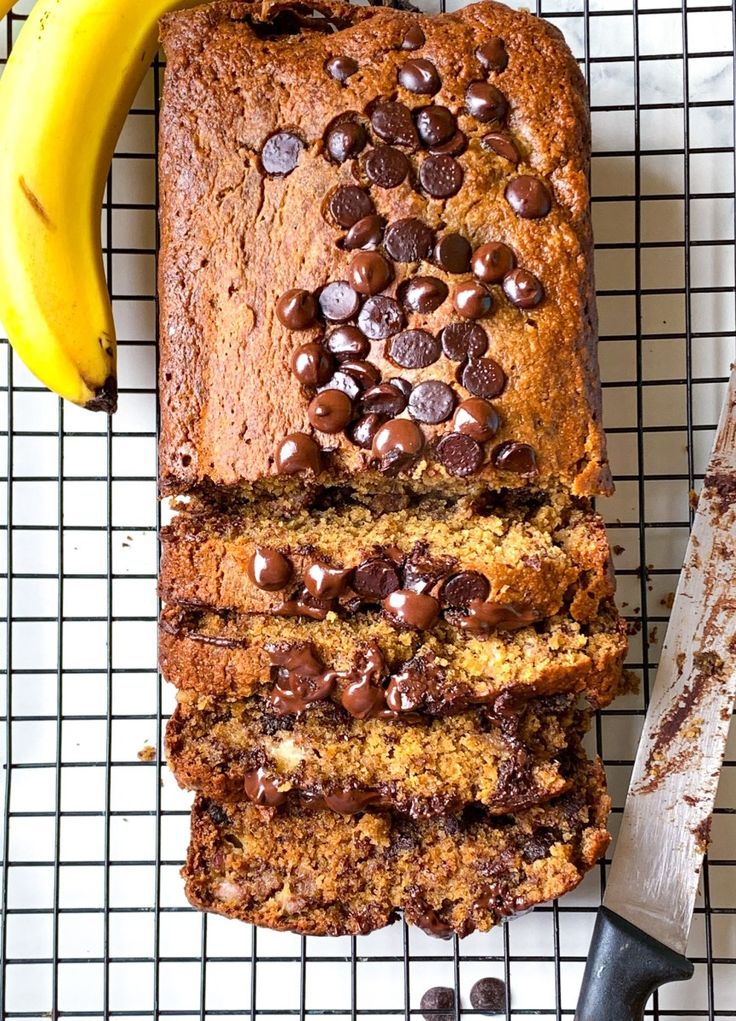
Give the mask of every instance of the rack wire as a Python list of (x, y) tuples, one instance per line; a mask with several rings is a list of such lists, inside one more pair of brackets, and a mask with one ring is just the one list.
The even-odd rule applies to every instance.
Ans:
[[(505, 1017), (572, 1017), (595, 911), (605, 884), (606, 862), (568, 897), (487, 934), (445, 944), (399, 924), (368, 937), (319, 940), (269, 932), (189, 910), (177, 874), (188, 836), (188, 796), (178, 790), (160, 757), (163, 728), (174, 699), (156, 669), (156, 541), (161, 512), (156, 501), (156, 146), (160, 68), (157, 60), (135, 102), (113, 161), (102, 217), (106, 265), (120, 337), (120, 411), (110, 421), (62, 403), (41, 388), (6, 346), (0, 358), (0, 450), (4, 541), (0, 541), (3, 658), (7, 667), (0, 705), (4, 752), (0, 958), (0, 1016), (7, 1018), (304, 1018), (308, 1015), (345, 1019), (419, 1016), (419, 997), (432, 984), (455, 987), (455, 1018), (470, 1013), (468, 991), (476, 979), (490, 974), (505, 980), (509, 995)], [(691, 522), (690, 494), (700, 486), (734, 347), (736, 316), (734, 264), (734, 11), (728, 3), (674, 5), (661, 0), (536, 0), (536, 13), (554, 22), (565, 34), (589, 82), (594, 138), (592, 174), (605, 419), (618, 491), (604, 504), (619, 577), (619, 601), (633, 628), (630, 668), (641, 677), (641, 692), (620, 699), (599, 717), (590, 739), (607, 763), (616, 826)], [(697, 969), (690, 984), (666, 987), (648, 1006), (648, 1018), (736, 1018), (736, 741), (731, 739), (688, 951)], [(2, 64), (23, 21), (30, 0), (23, 0), (4, 24)]]

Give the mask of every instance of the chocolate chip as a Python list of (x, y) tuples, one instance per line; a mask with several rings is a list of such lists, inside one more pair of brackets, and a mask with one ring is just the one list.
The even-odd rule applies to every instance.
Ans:
[(285, 176), (291, 173), (297, 166), (303, 147), (301, 140), (294, 134), (290, 132), (279, 132), (269, 137), (263, 147), (261, 154), (262, 166), (267, 174), (273, 176)]
[(498, 396), (503, 392), (506, 384), (506, 376), (500, 365), (491, 358), (478, 358), (469, 360), (462, 370), (461, 377), (462, 385), (473, 395), (489, 400)]
[(458, 274), (467, 272), (469, 268), (472, 249), (470, 243), (461, 235), (457, 233), (450, 233), (445, 235), (436, 242), (433, 253), (434, 262), (447, 273)]
[(468, 113), (481, 123), (502, 122), (506, 114), (508, 107), (507, 101), (503, 94), (492, 84), (482, 81), (470, 82), (465, 95), (465, 105)]
[(358, 293), (366, 295), (373, 295), (384, 289), (390, 281), (392, 276), (392, 269), (390, 265), (382, 255), (376, 252), (359, 252), (352, 257), (349, 268), (350, 283)]
[(375, 557), (367, 560), (360, 564), (355, 570), (351, 584), (354, 591), (364, 599), (377, 600), (382, 600), (399, 588), (400, 580), (396, 565), (388, 558)]
[(475, 56), (486, 71), (503, 71), (506, 67), (508, 63), (508, 57), (503, 39), (497, 37), (493, 37), (487, 42), (478, 47), (475, 52)]
[(426, 95), (433, 95), (441, 89), (441, 81), (435, 65), (430, 61), (423, 58), (414, 58), (405, 62), (398, 70), (397, 78), (400, 85), (412, 93)]
[(536, 622), (539, 618), (536, 612), (530, 607), (473, 600), (469, 605), (467, 616), (460, 618), (456, 623), (463, 629), (475, 634), (487, 634), (495, 630), (501, 630), (514, 631)]
[(327, 60), (325, 64), (325, 68), (332, 78), (343, 83), (351, 76), (357, 72), (359, 68), (358, 62), (354, 58), (347, 56), (336, 56)]
[(321, 448), (311, 436), (298, 432), (287, 435), (277, 447), (275, 459), (278, 473), (284, 475), (290, 475), (308, 471), (318, 474), (321, 470)]
[(444, 355), (453, 361), (462, 362), (469, 358), (476, 358), (481, 356), (486, 352), (488, 345), (488, 338), (484, 329), (477, 323), (464, 321), (451, 323), (442, 329), (439, 335)]
[(360, 307), (360, 297), (347, 281), (335, 281), (326, 285), (320, 292), (318, 298), (320, 309), (325, 319), (334, 322), (345, 322), (356, 315)]
[(457, 194), (463, 184), (464, 174), (462, 166), (452, 157), (448, 155), (429, 155), (421, 164), (419, 170), (419, 180), (421, 187), (433, 198), (447, 198)]
[(444, 581), (439, 591), (439, 599), (442, 606), (453, 607), (467, 607), (473, 599), (486, 600), (490, 592), (490, 584), (487, 578), (479, 572), (473, 571), (463, 571), (452, 575)]
[(252, 583), (264, 591), (277, 591), (284, 588), (289, 582), (293, 573), (293, 566), (290, 560), (278, 551), (269, 547), (256, 547), (255, 551), (250, 558), (247, 565), (247, 574)]
[(358, 326), (365, 336), (373, 341), (387, 339), (400, 331), (405, 323), (405, 317), (400, 305), (395, 299), (385, 296), (379, 295), (370, 298), (364, 303), (358, 318)]
[(507, 186), (505, 192), (506, 200), (517, 215), (523, 218), (534, 219), (541, 218), (547, 215), (551, 208), (551, 200), (550, 195), (544, 183), (537, 178), (527, 175), (520, 175), (512, 180)]
[(424, 445), (424, 436), (420, 428), (410, 420), (400, 418), (391, 420), (383, 425), (377, 432), (373, 441), (373, 453), (381, 459), (398, 457), (408, 460), (416, 456), (422, 449)]
[(492, 308), (492, 296), (483, 285), (474, 281), (468, 281), (458, 286), (453, 293), (453, 306), (458, 313), (466, 318), (475, 319), (488, 315)]
[(483, 137), (480, 142), (482, 148), (493, 152), (515, 165), (519, 162), (520, 155), (516, 146), (512, 140), (507, 136), (499, 133), (492, 133)]
[(258, 805), (273, 807), (278, 807), (286, 801), (287, 796), (285, 792), (279, 790), (276, 782), (271, 778), (267, 776), (264, 767), (260, 767), (256, 770), (246, 772), (244, 776), (244, 793), (249, 800)]
[(471, 265), (473, 274), (484, 283), (499, 283), (504, 277), (515, 266), (515, 257), (513, 251), (506, 245), (500, 242), (492, 242), (481, 246), (473, 253)]
[(382, 603), (384, 611), (393, 621), (407, 627), (422, 630), (430, 628), (437, 620), (440, 608), (437, 600), (433, 596), (405, 589), (392, 592)]
[(390, 378), (388, 382), (401, 392), (407, 400), (412, 388), (412, 384), (408, 381), (400, 377)]
[[(429, 989), (421, 996), (420, 1007), (424, 1021), (454, 1021), (455, 994), (453, 988), (436, 986)], [(440, 1013), (444, 1010), (448, 1013)]]
[(444, 106), (432, 105), (420, 109), (416, 114), (416, 125), (421, 142), (427, 147), (441, 145), (451, 139), (457, 130), (457, 122), (453, 113)]
[(426, 276), (418, 276), (404, 281), (399, 286), (397, 290), (397, 296), (402, 305), (409, 310), (425, 314), (432, 312), (441, 306), (448, 294), (448, 287), (440, 278)]
[(380, 145), (369, 151), (365, 159), (364, 168), (369, 181), (380, 188), (389, 189), (397, 187), (406, 179), (410, 169), (410, 164), (405, 154), (395, 147), (384, 145)]
[(380, 100), (373, 107), (370, 114), (371, 124), (375, 132), (383, 141), (396, 145), (401, 145), (414, 148), (418, 145), (418, 135), (410, 111), (404, 104), (397, 102)]
[(329, 210), (336, 223), (345, 228), (350, 228), (360, 220), (375, 212), (373, 202), (366, 190), (354, 185), (343, 185), (338, 187), (332, 195), (329, 202)]
[(453, 432), (444, 436), (437, 445), (437, 454), (441, 462), (448, 472), (455, 476), (463, 477), (477, 472), (483, 463), (483, 452), (479, 443), (467, 435)]
[(384, 247), (391, 258), (398, 262), (417, 262), (429, 257), (434, 239), (434, 232), (428, 225), (413, 217), (409, 217), (394, 222), (386, 229), (384, 237)]
[(468, 435), (479, 442), (483, 442), (492, 438), (498, 430), (500, 423), (499, 416), (491, 404), (479, 397), (472, 397), (462, 402), (456, 410), (453, 422), (453, 430)]
[[(329, 334), (325, 341), (325, 347), (339, 363), (347, 360), (361, 360), (366, 358), (370, 351), (370, 344), (357, 327), (351, 326), (340, 326)], [(326, 382), (325, 378), (319, 382)]]
[(363, 218), (355, 223), (348, 232), (343, 242), (344, 249), (353, 250), (358, 249), (363, 250), (376, 248), (380, 245), (383, 235), (383, 221), (378, 215), (372, 215)]
[(333, 360), (329, 353), (322, 345), (315, 343), (310, 343), (299, 346), (293, 353), (291, 360), (291, 370), (296, 377), (304, 386), (316, 387), (326, 382), (331, 376), (334, 366)]
[(372, 413), (363, 416), (351, 425), (348, 429), (347, 433), (348, 437), (354, 444), (363, 449), (371, 449), (375, 435), (386, 420), (384, 416)]
[(397, 417), (405, 410), (407, 403), (407, 398), (398, 388), (389, 383), (383, 383), (369, 389), (362, 395), (361, 408), (366, 413), (372, 413), (390, 418)]
[(466, 135), (461, 130), (457, 130), (448, 140), (438, 145), (431, 146), (429, 150), (430, 154), (435, 155), (447, 155), (456, 157), (462, 154), (467, 148), (468, 141)]
[(417, 421), (428, 424), (436, 424), (446, 421), (451, 417), (455, 402), (455, 393), (449, 385), (439, 380), (429, 380), (418, 383), (413, 389), (409, 398), (408, 409), (410, 416)]
[(381, 377), (380, 372), (376, 366), (365, 360), (357, 360), (355, 361), (345, 361), (340, 365), (341, 370), (353, 377), (356, 381), (362, 390), (370, 389), (379, 383)]
[(317, 308), (314, 297), (309, 291), (301, 289), (290, 289), (280, 296), (276, 304), (276, 315), (282, 325), (292, 330), (300, 330), (308, 328), (315, 320)]
[(498, 1014), (505, 1013), (507, 999), (505, 982), (497, 978), (485, 977), (475, 982), (471, 988), (469, 996), (471, 1005), (474, 1009), (490, 1014)]
[(425, 35), (419, 25), (415, 24), (410, 26), (405, 34), (400, 47), (405, 50), (415, 50), (422, 47), (425, 43)]
[(404, 331), (392, 337), (387, 344), (385, 354), (395, 364), (408, 369), (414, 369), (427, 367), (437, 361), (441, 353), (441, 346), (439, 340), (425, 330), (416, 329)]
[(526, 309), (535, 307), (540, 304), (544, 297), (544, 288), (538, 278), (528, 271), (522, 268), (517, 268), (509, 272), (503, 279), (503, 290), (508, 300), (517, 307)]
[(365, 146), (367, 138), (365, 130), (361, 124), (355, 121), (347, 120), (337, 123), (328, 130), (325, 139), (325, 145), (330, 158), (340, 164), (357, 156)]
[(537, 474), (536, 456), (533, 448), (528, 444), (516, 441), (505, 441), (494, 448), (492, 455), (492, 462), (498, 469), (529, 477)]
[(358, 397), (361, 391), (361, 387), (357, 379), (352, 375), (344, 371), (341, 365), (322, 389), (339, 390), (343, 392), (351, 401), (355, 401)]
[(353, 413), (352, 402), (348, 396), (342, 391), (337, 389), (328, 389), (320, 392), (313, 398), (308, 407), (308, 417), (311, 425), (320, 432), (331, 434), (341, 432), (350, 421)]
[(348, 586), (348, 582), (352, 573), (350, 569), (336, 568), (317, 560), (309, 564), (304, 573), (304, 584), (306, 589), (314, 598), (328, 600), (335, 599), (344, 594)]

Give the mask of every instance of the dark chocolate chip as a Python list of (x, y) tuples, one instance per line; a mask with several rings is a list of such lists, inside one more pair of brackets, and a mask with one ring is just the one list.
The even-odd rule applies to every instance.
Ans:
[(377, 600), (382, 600), (399, 588), (400, 582), (398, 571), (395, 564), (387, 558), (373, 557), (360, 564), (355, 570), (351, 585), (354, 591), (364, 599)]
[(435, 65), (429, 60), (422, 58), (414, 58), (407, 61), (399, 68), (397, 76), (398, 83), (412, 93), (424, 95), (433, 95), (441, 89), (441, 80)]
[(452, 575), (444, 581), (439, 591), (439, 599), (442, 606), (453, 607), (467, 607), (472, 600), (486, 600), (490, 592), (490, 583), (484, 575), (476, 571), (463, 571)]
[(527, 175), (520, 175), (508, 183), (505, 192), (506, 200), (517, 215), (523, 218), (534, 219), (541, 218), (547, 215), (551, 208), (551, 200), (550, 195), (544, 183), (537, 178)]
[(481, 139), (480, 144), (482, 148), (493, 152), (497, 155), (507, 160), (515, 165), (519, 162), (520, 155), (515, 144), (508, 136), (498, 133), (490, 133)]
[(505, 604), (473, 600), (469, 603), (467, 616), (460, 618), (456, 623), (463, 629), (475, 634), (486, 634), (496, 630), (514, 631), (527, 626), (539, 620), (538, 614), (531, 607), (515, 605), (511, 603)]
[(410, 168), (410, 163), (405, 154), (395, 147), (386, 145), (380, 145), (370, 150), (365, 158), (364, 168), (368, 179), (375, 185), (384, 189), (391, 189), (400, 185), (407, 178)]
[(383, 383), (366, 390), (363, 394), (361, 400), (361, 407), (364, 412), (376, 414), (391, 418), (397, 417), (405, 410), (407, 403), (407, 398), (398, 388), (389, 383)]
[(470, 319), (478, 319), (489, 314), (492, 308), (493, 301), (490, 293), (483, 284), (473, 281), (468, 281), (457, 286), (453, 294), (453, 306), (460, 315)]
[(401, 145), (414, 148), (418, 145), (418, 136), (410, 110), (403, 103), (381, 100), (373, 106), (370, 115), (371, 124), (376, 134), (384, 141), (394, 145)]
[(318, 298), (320, 308), (324, 318), (332, 322), (345, 322), (355, 317), (360, 307), (360, 297), (354, 288), (346, 281), (335, 281), (326, 285), (320, 292)]
[(461, 235), (457, 233), (449, 233), (440, 238), (435, 244), (433, 254), (434, 262), (447, 273), (458, 274), (467, 272), (470, 266), (470, 260), (472, 251), (470, 243)]
[(249, 560), (247, 566), (247, 574), (252, 583), (264, 591), (277, 591), (284, 588), (289, 582), (293, 573), (293, 566), (290, 560), (278, 551), (269, 547), (258, 546)]
[(379, 459), (397, 455), (403, 458), (411, 459), (421, 452), (424, 445), (424, 435), (419, 427), (410, 420), (401, 418), (388, 421), (376, 433), (373, 443), (373, 452)]
[(276, 467), (279, 474), (290, 475), (312, 470), (316, 475), (321, 471), (321, 448), (312, 437), (304, 433), (297, 432), (287, 435), (281, 442), (276, 451)]
[(352, 400), (342, 391), (337, 389), (326, 389), (317, 394), (310, 403), (308, 409), (308, 417), (311, 425), (320, 432), (331, 434), (341, 432), (350, 421), (353, 416)]
[(365, 336), (373, 341), (387, 339), (400, 331), (405, 323), (405, 317), (400, 305), (395, 299), (381, 295), (369, 298), (364, 304), (358, 318), (358, 326)]
[(412, 384), (408, 381), (400, 377), (390, 378), (388, 382), (401, 392), (407, 399), (412, 389)]
[(347, 56), (336, 56), (326, 60), (325, 67), (329, 75), (339, 82), (343, 83), (351, 76), (357, 72), (359, 68), (359, 64), (354, 58)]
[(508, 56), (503, 39), (498, 37), (493, 37), (487, 42), (478, 47), (475, 52), (475, 56), (486, 71), (495, 71), (499, 72), (504, 70), (508, 63)]
[(439, 380), (429, 380), (418, 383), (412, 390), (408, 403), (408, 410), (411, 417), (417, 421), (428, 424), (436, 424), (446, 421), (451, 417), (455, 403), (455, 393), (449, 385)]
[(528, 271), (522, 268), (517, 268), (509, 272), (503, 279), (503, 290), (508, 300), (517, 307), (526, 309), (535, 307), (540, 304), (544, 297), (544, 288), (538, 278)]
[(280, 296), (276, 305), (276, 315), (280, 322), (289, 329), (300, 330), (307, 328), (315, 321), (317, 306), (313, 295), (309, 291), (301, 289), (290, 289)]
[(467, 137), (461, 130), (457, 130), (450, 139), (438, 145), (431, 146), (429, 150), (430, 154), (435, 155), (447, 155), (455, 157), (461, 155), (467, 148), (468, 142)]
[(457, 130), (457, 122), (453, 113), (444, 106), (432, 105), (420, 109), (416, 114), (416, 123), (419, 136), (422, 144), (428, 147), (441, 145), (449, 141), (454, 135)]
[(479, 470), (483, 461), (483, 452), (479, 443), (467, 435), (453, 432), (444, 436), (437, 445), (437, 454), (442, 464), (450, 474), (461, 477), (473, 474)]
[(366, 252), (360, 251), (352, 257), (349, 268), (349, 279), (354, 289), (361, 294), (368, 295), (375, 295), (386, 287), (392, 278), (392, 267), (383, 256), (377, 252)]
[[(337, 791), (323, 795), (325, 805), (335, 813), (348, 816), (363, 812), (370, 805), (381, 801), (381, 797), (378, 792), (372, 791), (348, 790), (344, 791)], [(373, 707), (374, 698), (369, 696), (371, 704), (368, 714), (369, 716)], [(375, 691), (382, 703), (383, 700), (382, 691)], [(350, 712), (349, 706), (343, 698), (344, 707)], [(362, 714), (351, 712), (351, 714), (363, 719)]]
[(501, 1014), (506, 1012), (506, 1005), (507, 999), (505, 983), (500, 978), (486, 977), (477, 980), (471, 988), (469, 996), (471, 1005), (474, 1009), (490, 1014)]
[(473, 253), (471, 265), (473, 274), (484, 283), (499, 283), (504, 277), (515, 266), (515, 257), (513, 251), (506, 245), (500, 242), (491, 242), (481, 246)]
[(365, 130), (361, 124), (355, 121), (346, 120), (337, 123), (329, 129), (325, 138), (325, 145), (330, 158), (338, 163), (342, 163), (357, 156), (365, 146), (367, 138)]
[(448, 287), (440, 278), (426, 276), (417, 276), (404, 281), (399, 286), (397, 290), (397, 296), (402, 305), (408, 310), (424, 314), (430, 313), (440, 307), (448, 295)]
[(297, 348), (292, 355), (291, 364), (292, 371), (298, 380), (305, 386), (314, 387), (320, 386), (330, 378), (334, 367), (333, 359), (321, 344), (313, 343), (308, 343)]
[(426, 41), (424, 32), (418, 24), (414, 24), (409, 27), (405, 34), (400, 47), (405, 50), (415, 50), (422, 47)]
[(398, 220), (388, 226), (384, 236), (384, 247), (391, 258), (398, 262), (416, 262), (429, 258), (434, 238), (434, 232), (429, 226), (420, 220), (412, 217)]
[(533, 448), (528, 444), (516, 441), (506, 441), (495, 447), (492, 453), (492, 461), (498, 469), (527, 477), (531, 477), (537, 474), (536, 456)]
[(373, 202), (369, 194), (363, 189), (354, 185), (342, 185), (335, 190), (329, 201), (329, 210), (336, 223), (345, 228), (350, 228), (360, 220), (375, 212)]
[(461, 383), (473, 395), (489, 400), (499, 396), (504, 390), (506, 383), (506, 376), (500, 365), (491, 358), (470, 359), (461, 371)]
[(264, 767), (260, 767), (256, 770), (246, 772), (244, 778), (244, 791), (247, 798), (254, 804), (271, 807), (278, 807), (286, 801), (286, 793), (279, 790), (275, 781), (268, 776)]
[(348, 569), (336, 568), (317, 560), (308, 565), (304, 573), (304, 584), (306, 589), (314, 598), (330, 600), (335, 599), (344, 594), (347, 588), (352, 571)]
[(328, 382), (322, 389), (339, 390), (343, 392), (351, 401), (355, 401), (358, 397), (361, 391), (361, 386), (357, 379), (352, 375), (344, 371), (341, 363)]
[(453, 361), (462, 362), (469, 358), (476, 358), (481, 356), (486, 352), (488, 345), (488, 337), (483, 327), (476, 323), (465, 321), (451, 323), (442, 329), (439, 335), (444, 355)]
[(386, 417), (373, 413), (365, 415), (352, 424), (347, 431), (348, 438), (357, 446), (363, 449), (371, 449), (373, 444), (374, 437), (380, 428), (386, 421)]
[(470, 82), (465, 95), (465, 105), (469, 114), (482, 123), (502, 123), (508, 108), (506, 97), (493, 85), (484, 81)]
[(266, 174), (273, 176), (285, 176), (289, 174), (296, 168), (304, 145), (297, 136), (290, 132), (278, 132), (268, 138), (263, 147), (261, 154), (261, 161)]
[[(328, 335), (325, 341), (325, 347), (339, 363), (348, 360), (364, 360), (370, 351), (370, 343), (357, 327), (344, 325), (337, 328)], [(319, 382), (326, 382), (328, 377)]]
[(406, 369), (414, 369), (427, 367), (437, 361), (441, 353), (441, 345), (437, 338), (425, 330), (416, 329), (404, 331), (392, 337), (386, 345), (385, 355), (395, 364)]
[(455, 994), (453, 988), (436, 986), (429, 989), (421, 996), (420, 1007), (424, 1021), (454, 1021)]
[(420, 630), (425, 630), (431, 627), (436, 621), (439, 615), (439, 602), (430, 595), (409, 590), (403, 589), (394, 592), (383, 600), (383, 609), (392, 620), (404, 626)]
[(345, 361), (339, 366), (341, 370), (354, 378), (362, 390), (367, 390), (377, 385), (380, 381), (381, 375), (379, 369), (373, 364), (365, 360)]
[(348, 232), (343, 242), (344, 248), (350, 250), (368, 250), (377, 248), (381, 243), (383, 235), (383, 221), (378, 215), (372, 215), (363, 218), (355, 223)]
[(456, 194), (461, 188), (464, 177), (463, 167), (452, 157), (448, 155), (428, 155), (419, 167), (419, 181), (422, 189), (435, 198), (448, 198)]
[(479, 442), (483, 442), (492, 438), (498, 430), (500, 423), (499, 416), (491, 404), (479, 397), (472, 397), (462, 402), (456, 410), (453, 422), (453, 430), (468, 435)]

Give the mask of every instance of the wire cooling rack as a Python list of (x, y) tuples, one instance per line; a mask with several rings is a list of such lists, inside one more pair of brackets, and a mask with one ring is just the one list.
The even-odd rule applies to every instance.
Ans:
[[(477, 977), (504, 978), (510, 993), (506, 1019), (536, 1014), (559, 1018), (572, 1016), (593, 920), (605, 881), (604, 863), (570, 896), (489, 933), (445, 944), (399, 924), (364, 938), (303, 939), (196, 914), (186, 906), (178, 871), (188, 838), (188, 796), (178, 790), (160, 757), (163, 727), (174, 697), (156, 669), (157, 563), (156, 440), (155, 171), (159, 68), (154, 67), (140, 92), (117, 149), (103, 213), (103, 238), (120, 339), (120, 410), (111, 421), (63, 404), (40, 387), (6, 346), (0, 357), (4, 541), (0, 541), (3, 660), (8, 666), (0, 707), (5, 753), (0, 964), (2, 1018), (183, 1018), (328, 1016), (340, 1019), (418, 1016), (421, 993), (437, 983), (456, 988), (458, 1011), (470, 1015), (468, 992)], [(606, 760), (617, 826), (644, 708), (688, 536), (690, 492), (699, 488), (732, 355), (735, 328), (734, 243), (734, 18), (730, 5), (673, 7), (667, 0), (537, 0), (537, 11), (563, 30), (590, 83), (595, 153), (592, 166), (605, 414), (618, 494), (602, 504), (614, 545), (621, 605), (635, 628), (629, 666), (642, 677), (641, 695), (622, 698), (599, 718), (591, 739)], [(688, 952), (697, 965), (692, 983), (666, 987), (649, 1007), (648, 1017), (736, 1019), (736, 740), (731, 740)], [(3, 26), (3, 59), (22, 24), (25, 0)]]

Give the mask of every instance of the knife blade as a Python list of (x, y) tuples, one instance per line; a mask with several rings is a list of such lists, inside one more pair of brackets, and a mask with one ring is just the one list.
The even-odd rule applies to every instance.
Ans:
[(727, 737), (736, 695), (736, 368), (733, 369), (696, 513), (638, 749), (602, 907), (597, 919), (576, 1016), (579, 1021), (625, 1021), (641, 1017), (647, 999), (661, 983), (690, 977), (692, 966), (684, 957)]

